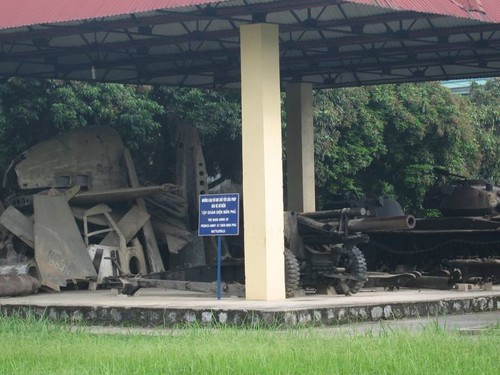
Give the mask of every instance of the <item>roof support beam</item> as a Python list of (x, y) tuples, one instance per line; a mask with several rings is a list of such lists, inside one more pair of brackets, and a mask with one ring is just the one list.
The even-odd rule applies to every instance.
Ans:
[[(108, 52), (113, 51), (118, 51), (122, 52), (130, 49), (148, 47), (174, 45), (191, 42), (212, 41), (229, 41), (238, 37), (236, 29), (227, 30), (207, 31), (201, 34), (197, 32), (174, 36), (165, 36), (123, 41), (124, 42), (104, 43), (97, 45), (92, 43), (88, 45), (68, 48), (50, 47), (32, 51), (4, 54), (0, 54), (3, 58), (20, 58), (25, 59), (44, 58), (54, 56), (68, 56), (88, 52), (93, 52), (97, 49)], [(419, 42), (446, 47), (447, 44), (440, 43), (438, 37), (441, 35), (451, 35), (463, 33), (464, 29), (461, 27), (453, 28), (440, 29), (439, 32), (432, 30), (422, 30), (411, 32), (403, 39), (395, 37), (394, 33), (386, 33), (373, 35), (365, 34), (358, 36), (354, 36), (334, 38), (330, 38), (323, 40), (315, 40), (304, 42), (292, 41), (284, 41), (281, 43), (283, 51), (298, 49), (303, 49), (306, 45), (308, 49), (328, 46), (333, 47), (338, 47), (356, 44), (381, 43), (397, 40)], [(498, 28), (496, 24), (489, 24), (473, 29), (473, 33), (482, 32), (497, 32)], [(424, 40), (433, 37), (437, 39), (434, 41)], [(286, 29), (286, 25), (282, 25), (280, 29)]]
[[(229, 58), (232, 62), (233, 67), (238, 67), (240, 48), (228, 48), (223, 50), (191, 52), (186, 52), (164, 55), (149, 55), (142, 57), (131, 57), (127, 56), (119, 59), (111, 59), (107, 61), (94, 62), (95, 67), (104, 69), (121, 66), (150, 64), (194, 60), (200, 62), (199, 66), (204, 66), (204, 70), (212, 70), (218, 65), (224, 65), (227, 71), (228, 64), (225, 58)], [(393, 59), (394, 63), (408, 59), (408, 52), (411, 52), (413, 56), (423, 53), (427, 54), (432, 53), (456, 53), (460, 51), (467, 51), (480, 49), (480, 41), (467, 41), (469, 42), (451, 43), (444, 45), (420, 46), (411, 48), (409, 51), (399, 48), (385, 48), (383, 56), (387, 64), (391, 63), (386, 59)], [(337, 62), (356, 59), (361, 60), (378, 57), (377, 53), (380, 50), (374, 47), (341, 54), (328, 52), (322, 53), (313, 50), (311, 54), (306, 57), (304, 55), (295, 57), (281, 58), (288, 63), (299, 63), (309, 60), (317, 62)], [(89, 63), (65, 64), (68, 71), (84, 69), (88, 67)], [(300, 42), (295, 46), (299, 49), (308, 52), (308, 42)], [(495, 40), (490, 43), (489, 48), (500, 48), (500, 40)], [(12, 61), (22, 62), (22, 59), (12, 59)], [(443, 61), (448, 57), (442, 56)]]

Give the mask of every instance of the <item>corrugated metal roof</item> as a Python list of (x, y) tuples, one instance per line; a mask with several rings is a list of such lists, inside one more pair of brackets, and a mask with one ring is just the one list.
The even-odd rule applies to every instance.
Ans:
[(324, 87), (445, 79), (478, 76), (487, 77), (500, 75), (500, 0), (185, 0), (0, 0), (0, 77), (20, 76), (146, 84), (157, 83), (211, 87), (236, 87), (239, 83), (240, 68), (239, 27), (254, 22), (267, 22), (277, 24), (280, 30), (281, 76), (283, 83), (300, 80)]
[(349, 1), (362, 4), (388, 8), (402, 10), (445, 15), (464, 18), (471, 18), (488, 22), (500, 22), (500, 9), (495, 2), (488, 0), (484, 1), (478, 0), (349, 0)]
[[(199, 0), (87, 0), (83, 1), (67, 0), (0, 0), (0, 29), (12, 28), (32, 25), (57, 23), (140, 13), (157, 10), (188, 7), (213, 3), (231, 3), (235, 1)], [(345, 0), (344, 3), (355, 3), (399, 10), (448, 15), (464, 18), (470, 18), (490, 22), (500, 22), (500, 8), (491, 1), (482, 2), (481, 0)], [(274, 0), (249, 0), (248, 4), (260, 4), (266, 2), (272, 3)], [(325, 6), (332, 2), (325, 1)]]
[(78, 0), (0, 0), (0, 29), (20, 27), (39, 24), (56, 23), (105, 17), (109, 17), (127, 14), (141, 13), (154, 10), (178, 8), (220, 2), (216, 0)]

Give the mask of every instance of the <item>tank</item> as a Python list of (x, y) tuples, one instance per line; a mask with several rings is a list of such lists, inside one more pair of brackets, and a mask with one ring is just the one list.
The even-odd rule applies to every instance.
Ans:
[(485, 180), (469, 180), (462, 176), (448, 173), (448, 175), (461, 178), (459, 180), (449, 183), (443, 184), (427, 193), (424, 203), (424, 208), (434, 209), (438, 209), (444, 217), (489, 217), (493, 219), (500, 215), (500, 187), (496, 186), (492, 183)]
[[(500, 187), (486, 180), (470, 180), (462, 176), (446, 173), (454, 179), (429, 191), (424, 202), (424, 208), (435, 209), (441, 214), (437, 217), (425, 218), (417, 218), (415, 228), (410, 231), (387, 230), (366, 232), (370, 238), (370, 242), (359, 246), (366, 255), (369, 270), (396, 272), (409, 272), (414, 271), (437, 272), (444, 269), (452, 270), (458, 268), (462, 274), (461, 282), (500, 282), (499, 258), (500, 254)], [(396, 201), (379, 199), (379, 207), (371, 206), (375, 216), (391, 215), (390, 210), (384, 210), (383, 205), (394, 208), (399, 206)]]

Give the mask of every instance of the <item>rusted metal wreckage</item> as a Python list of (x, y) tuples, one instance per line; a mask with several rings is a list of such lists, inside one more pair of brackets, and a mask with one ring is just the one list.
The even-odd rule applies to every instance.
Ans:
[[(4, 176), (3, 186), (15, 192), (6, 198), (0, 208), (0, 297), (34, 293), (40, 288), (53, 291), (73, 286), (90, 288), (114, 287), (131, 296), (142, 287), (157, 287), (216, 293), (215, 243), (211, 238), (201, 238), (196, 235), (198, 214), (198, 196), (208, 192), (207, 174), (198, 134), (193, 126), (183, 124), (175, 127), (176, 169), (176, 183), (141, 187), (131, 155), (114, 129), (108, 127), (92, 126), (76, 130), (33, 146), (11, 163)], [(399, 211), (384, 217), (361, 207), (350, 207), (346, 204), (336, 209), (307, 213), (285, 212), (285, 283), (287, 296), (297, 295), (298, 291), (333, 292), (346, 295), (358, 292), (364, 285), (394, 288), (400, 286), (447, 289), (461, 278), (455, 271), (440, 270), (433, 273), (407, 272), (396, 274), (368, 272), (364, 253), (358, 248), (369, 241), (368, 235), (391, 232), (402, 233), (415, 228), (416, 218)], [(243, 252), (236, 251), (226, 239), (222, 273), (224, 294), (245, 296)], [(478, 265), (470, 263), (461, 266), (472, 269)]]
[[(15, 194), (6, 198), (0, 213), (0, 274), (18, 274), (21, 280), (6, 276), (0, 279), (0, 295), (16, 295), (33, 292), (39, 286), (53, 291), (82, 282), (89, 283), (91, 289), (104, 283), (107, 277), (123, 275), (155, 273), (164, 271), (163, 250), (176, 255), (196, 242), (189, 228), (187, 195), (192, 187), (165, 184), (160, 186), (140, 186), (132, 159), (116, 131), (109, 127), (92, 126), (73, 131), (33, 146), (11, 163), (4, 176), (4, 188), (14, 187)], [(197, 140), (185, 131), (178, 131), (179, 144), (188, 136), (191, 142)], [(204, 161), (198, 160), (198, 169), (204, 168)]]

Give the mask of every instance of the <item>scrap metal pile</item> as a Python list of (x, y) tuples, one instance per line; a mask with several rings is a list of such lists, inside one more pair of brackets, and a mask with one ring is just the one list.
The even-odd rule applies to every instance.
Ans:
[[(139, 288), (152, 286), (214, 293), (215, 289), (215, 244), (212, 238), (196, 236), (199, 196), (208, 192), (205, 162), (196, 128), (187, 124), (175, 124), (176, 169), (175, 184), (141, 186), (130, 154), (115, 130), (108, 127), (92, 126), (76, 130), (38, 144), (27, 150), (12, 162), (5, 173), (3, 183), (4, 190), (13, 192), (0, 203), (0, 297), (34, 293), (40, 288), (54, 292), (67, 287), (116, 287), (126, 294), (133, 295)], [(496, 256), (498, 248), (500, 188), (490, 185), (464, 182), (456, 187), (447, 188), (442, 209), (460, 209), (456, 214), (437, 219), (417, 219), (405, 214), (397, 202), (389, 200), (337, 202), (330, 210), (307, 213), (285, 212), (285, 284), (288, 297), (295, 295), (300, 291), (329, 292), (352, 294), (367, 286), (392, 288), (402, 286), (445, 289), (460, 281), (498, 281), (499, 260)], [(448, 257), (448, 269), (441, 267), (423, 273), (413, 267), (397, 273), (368, 272), (372, 254), (380, 259), (380, 249), (370, 253), (365, 244), (370, 240), (372, 245), (398, 248), (409, 238), (412, 242), (403, 251), (412, 255), (427, 254), (426, 242), (444, 238), (440, 246), (461, 244), (467, 240), (475, 245), (491, 236), (493, 246), (485, 249), (495, 256), (485, 259)], [(243, 252), (236, 254), (225, 240), (222, 275), (224, 294), (244, 296), (244, 267)]]
[[(204, 160), (196, 129), (186, 124), (176, 127), (176, 185), (140, 186), (132, 158), (114, 129), (107, 127), (94, 126), (75, 130), (33, 146), (11, 163), (4, 176), (4, 188), (15, 192), (6, 198), (0, 213), (0, 275), (10, 274), (0, 279), (0, 295), (15, 295), (31, 293), (40, 287), (54, 291), (69, 286), (96, 288), (111, 286), (120, 288), (123, 293), (134, 294), (140, 287), (151, 286), (212, 292), (215, 287), (214, 253), (216, 249), (211, 238), (196, 237), (199, 195), (205, 193), (208, 186)], [(292, 297), (298, 289), (321, 290), (331, 288), (342, 294), (357, 293), (367, 279), (365, 257), (355, 245), (367, 241), (366, 230), (412, 229), (414, 217), (369, 218), (363, 209), (341, 209), (310, 213), (285, 213), (285, 269), (287, 294)], [(244, 263), (242, 258), (232, 258), (227, 248), (223, 268), (224, 292), (244, 296)]]
[(187, 222), (189, 205), (185, 193), (186, 189), (179, 189), (176, 185), (140, 186), (132, 158), (114, 129), (108, 127), (92, 126), (73, 131), (41, 143), (29, 149), (12, 162), (4, 176), (4, 188), (11, 188), (15, 193), (5, 199), (0, 208), (0, 296), (29, 294), (41, 287), (48, 290), (59, 291), (63, 286), (83, 284), (95, 289), (109, 277), (160, 272), (164, 270), (165, 252), (176, 254), (193, 244), (194, 238)]

